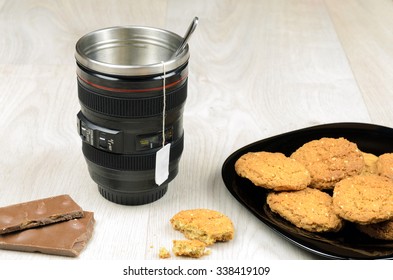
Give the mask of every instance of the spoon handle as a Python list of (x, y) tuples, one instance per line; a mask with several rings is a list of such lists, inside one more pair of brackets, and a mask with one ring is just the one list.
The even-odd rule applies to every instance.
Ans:
[(182, 42), (176, 51), (172, 56), (173, 58), (180, 54), (181, 52), (187, 44), (192, 33), (193, 33), (197, 26), (198, 22), (198, 17), (195, 17), (191, 23), (189, 27), (186, 32)]

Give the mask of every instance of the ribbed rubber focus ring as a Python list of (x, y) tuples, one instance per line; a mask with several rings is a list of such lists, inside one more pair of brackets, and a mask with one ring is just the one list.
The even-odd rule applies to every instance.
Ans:
[[(163, 98), (162, 93), (155, 97), (143, 98), (120, 98), (111, 96), (107, 96), (93, 91), (84, 86), (78, 78), (78, 96), (81, 103), (88, 109), (97, 113), (115, 117), (132, 118), (142, 118), (150, 117), (162, 114), (163, 106)], [(166, 110), (169, 111), (185, 103), (187, 96), (187, 79), (180, 87), (170, 91), (166, 91)]]

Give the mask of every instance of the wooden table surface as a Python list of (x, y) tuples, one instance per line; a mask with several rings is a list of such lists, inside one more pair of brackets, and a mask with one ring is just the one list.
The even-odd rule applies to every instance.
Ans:
[[(219, 0), (116, 1), (70, 0), (59, 1), (43, 0), (2, 0), (0, 6), (0, 206), (61, 194), (68, 194), (85, 209), (95, 213), (96, 224), (93, 237), (78, 259), (155, 260), (161, 246), (171, 248), (172, 240), (183, 236), (171, 228), (169, 219), (180, 210), (195, 208), (209, 208), (223, 212), (233, 220), (236, 230), (235, 240), (215, 245), (205, 260), (266, 259), (302, 260), (320, 258), (291, 244), (258, 220), (235, 199), (226, 188), (221, 177), (221, 169), (224, 161), (234, 151), (252, 142), (286, 132), (315, 125), (339, 122), (358, 122), (393, 126), (393, 0), (296, 0), (249, 0), (241, 1)], [(122, 25), (138, 25), (158, 27), (183, 35), (194, 15), (200, 18), (199, 24), (190, 42), (189, 84), (184, 116), (185, 146), (177, 177), (170, 183), (167, 194), (156, 202), (141, 206), (121, 206), (106, 200), (100, 195), (95, 184), (89, 176), (76, 127), (76, 115), (80, 108), (77, 94), (74, 51), (76, 41), (86, 33), (100, 28)], [(25, 253), (0, 250), (0, 259), (65, 259), (60, 257), (34, 253)]]

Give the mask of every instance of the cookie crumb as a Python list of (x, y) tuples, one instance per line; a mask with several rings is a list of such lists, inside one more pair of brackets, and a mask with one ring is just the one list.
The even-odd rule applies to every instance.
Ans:
[(163, 259), (170, 258), (171, 256), (169, 252), (165, 247), (161, 247), (159, 250), (159, 258)]

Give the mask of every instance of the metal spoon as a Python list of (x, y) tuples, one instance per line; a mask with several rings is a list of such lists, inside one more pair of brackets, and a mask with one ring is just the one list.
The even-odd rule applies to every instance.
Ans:
[(192, 33), (193, 33), (197, 26), (198, 22), (198, 17), (195, 17), (190, 25), (183, 38), (183, 40), (176, 51), (175, 52), (172, 56), (172, 58), (174, 58), (180, 54), (187, 44), (189, 40)]

